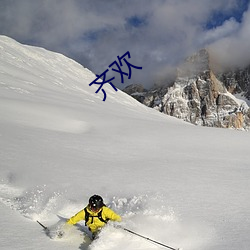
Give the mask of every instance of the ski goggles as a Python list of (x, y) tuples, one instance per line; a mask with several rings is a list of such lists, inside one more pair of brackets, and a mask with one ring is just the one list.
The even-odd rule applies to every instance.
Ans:
[(96, 212), (100, 210), (102, 208), (100, 208), (96, 206), (90, 205), (89, 207), (91, 211)]

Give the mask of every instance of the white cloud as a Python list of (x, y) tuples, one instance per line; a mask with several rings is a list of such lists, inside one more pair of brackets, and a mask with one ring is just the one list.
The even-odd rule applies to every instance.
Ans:
[(216, 40), (215, 42), (210, 45), (210, 49), (216, 57), (217, 62), (223, 64), (226, 66), (245, 66), (250, 64), (250, 58), (249, 54), (250, 48), (250, 8), (248, 11), (244, 13), (244, 15), (241, 23), (239, 23), (237, 28), (231, 33), (227, 36), (221, 39)]
[(201, 44), (210, 44), (215, 41), (217, 41), (224, 38), (232, 35), (233, 34), (237, 33), (240, 27), (240, 25), (233, 17), (228, 20), (225, 21), (222, 25), (212, 29), (204, 31), (204, 34), (201, 34), (200, 41)]

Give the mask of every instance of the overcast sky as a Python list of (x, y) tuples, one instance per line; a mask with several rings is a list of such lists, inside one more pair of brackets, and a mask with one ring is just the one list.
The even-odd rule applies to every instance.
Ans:
[[(130, 63), (143, 68), (142, 70), (132, 69), (131, 79), (120, 85), (120, 76), (116, 74), (116, 84), (120, 89), (131, 83), (141, 83), (148, 87), (158, 80), (165, 77), (170, 69), (176, 66), (179, 62), (199, 49), (206, 47), (212, 47), (219, 60), (225, 63), (250, 63), (250, 15), (249, 0), (0, 0), (0, 34), (9, 36), (22, 43), (39, 46), (62, 53), (74, 59), (99, 75), (107, 69), (110, 64), (127, 51), (131, 53)], [(124, 65), (122, 70), (127, 71)]]

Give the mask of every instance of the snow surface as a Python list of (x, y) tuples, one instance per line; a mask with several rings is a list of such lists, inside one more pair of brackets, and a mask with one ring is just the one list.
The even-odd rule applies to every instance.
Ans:
[(104, 103), (102, 93), (94, 94), (98, 86), (88, 84), (95, 78), (94, 74), (80, 65), (62, 55), (39, 48), (22, 45), (7, 37), (0, 36), (0, 204), (1, 220), (0, 249), (45, 249), (134, 250), (138, 249), (149, 250), (165, 248), (110, 225), (103, 229), (98, 239), (92, 243), (84, 233), (86, 229), (83, 222), (66, 230), (65, 237), (50, 239), (36, 222), (37, 219), (53, 229), (56, 225), (65, 223), (58, 216), (69, 218), (85, 206), (92, 193), (102, 195), (107, 205), (123, 217), (122, 226), (174, 248), (180, 247), (184, 250), (250, 250), (250, 183), (249, 148), (250, 136), (248, 132), (194, 126), (163, 114), (142, 105), (121, 91), (116, 92), (106, 84), (107, 99)]

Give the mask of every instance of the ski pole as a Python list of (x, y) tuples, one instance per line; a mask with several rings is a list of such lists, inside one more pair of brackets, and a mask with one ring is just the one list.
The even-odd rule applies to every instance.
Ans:
[(45, 229), (43, 230), (48, 230), (48, 228), (42, 224), (42, 223), (37, 220), (37, 223), (43, 227)]
[(121, 228), (124, 230), (130, 233), (145, 239), (152, 242), (162, 246), (168, 248), (172, 250), (181, 250), (178, 248), (174, 248), (166, 245), (162, 243), (156, 241), (144, 236), (130, 230), (125, 228)]

